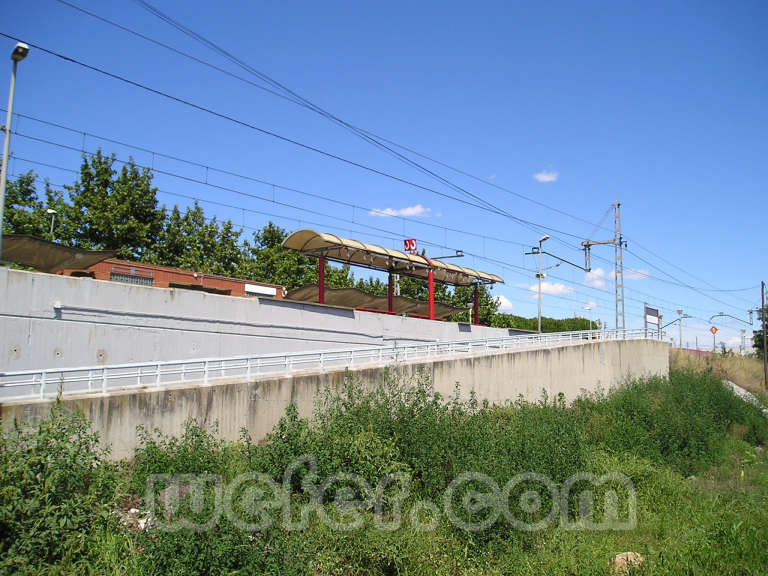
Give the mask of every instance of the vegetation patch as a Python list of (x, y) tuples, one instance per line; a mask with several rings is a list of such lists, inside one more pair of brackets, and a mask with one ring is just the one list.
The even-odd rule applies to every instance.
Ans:
[[(633, 381), (614, 391), (582, 397), (569, 407), (559, 398), (497, 406), (434, 394), (426, 377), (408, 383), (390, 379), (371, 391), (349, 380), (341, 390), (325, 391), (311, 420), (302, 419), (291, 406), (263, 444), (256, 445), (244, 432), (241, 442), (228, 443), (191, 421), (177, 438), (140, 429), (141, 444), (130, 461), (110, 464), (82, 415), (66, 413), (58, 404), (38, 427), (10, 426), (3, 432), (0, 447), (0, 574), (123, 574), (607, 574), (629, 558), (636, 573), (671, 574), (760, 574), (768, 563), (768, 462), (762, 447), (768, 437), (768, 421), (756, 407), (734, 396), (711, 372), (673, 371), (670, 377)], [(610, 516), (630, 517), (636, 520), (628, 530), (609, 523)], [(584, 516), (585, 493), (595, 506)]]

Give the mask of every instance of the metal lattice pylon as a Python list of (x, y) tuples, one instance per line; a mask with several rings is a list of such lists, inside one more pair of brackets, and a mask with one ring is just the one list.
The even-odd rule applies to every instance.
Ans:
[(615, 253), (615, 269), (614, 273), (615, 295), (615, 325), (617, 330), (625, 330), (624, 282), (623, 267), (623, 249), (626, 244), (622, 237), (621, 226), (620, 202), (614, 202), (612, 205), (614, 213), (614, 238), (611, 240), (597, 241), (587, 240), (581, 243), (585, 250), (585, 266), (588, 271), (591, 270), (590, 257), (590, 248), (594, 245), (613, 245)]

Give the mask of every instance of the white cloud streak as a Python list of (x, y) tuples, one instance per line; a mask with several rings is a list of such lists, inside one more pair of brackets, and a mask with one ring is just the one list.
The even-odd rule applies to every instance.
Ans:
[(556, 171), (551, 171), (543, 170), (543, 171), (533, 174), (533, 178), (540, 183), (549, 183), (558, 181), (559, 173)]
[(648, 270), (642, 269), (625, 268), (624, 273), (624, 278), (628, 280), (641, 280), (646, 279), (651, 277), (651, 274)]
[(512, 302), (508, 298), (503, 295), (499, 295), (495, 298), (499, 303), (499, 312), (505, 312), (509, 313), (514, 311), (514, 306)]
[(432, 209), (422, 206), (420, 203), (415, 205), (397, 209), (390, 208), (378, 209), (373, 209), (369, 211), (370, 216), (391, 217), (395, 216), (414, 217), (429, 217)]
[(590, 287), (597, 288), (603, 288), (607, 285), (605, 279), (607, 275), (604, 269), (600, 268), (597, 268), (589, 272), (585, 273), (585, 278), (583, 284)]
[[(569, 294), (573, 292), (573, 288), (560, 283), (552, 283), (544, 281), (541, 288), (542, 294), (551, 295), (558, 295)], [(538, 294), (538, 283), (529, 287), (529, 290), (534, 293), (536, 298)]]

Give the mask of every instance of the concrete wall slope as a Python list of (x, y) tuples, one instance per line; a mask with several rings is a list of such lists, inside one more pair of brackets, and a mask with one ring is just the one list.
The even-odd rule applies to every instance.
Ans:
[[(538, 400), (544, 392), (551, 399), (562, 393), (569, 402), (584, 391), (607, 390), (631, 376), (668, 375), (668, 346), (662, 342), (648, 340), (577, 343), (548, 349), (498, 353), (415, 362), (388, 367), (354, 369), (350, 373), (367, 387), (379, 386), (393, 371), (396, 377), (408, 379), (420, 374), (429, 377), (435, 390), (446, 396), (452, 395), (458, 383), (465, 398), (473, 390), (479, 399), (495, 403), (514, 401), (521, 396), (529, 400)], [(83, 410), (104, 442), (112, 445), (112, 457), (119, 458), (130, 456), (137, 443), (136, 427), (141, 425), (148, 429), (158, 428), (168, 434), (180, 434), (186, 419), (193, 418), (208, 428), (218, 422), (220, 435), (227, 440), (237, 440), (244, 427), (256, 441), (264, 439), (290, 403), (295, 403), (303, 416), (311, 416), (314, 402), (325, 387), (337, 388), (349, 374), (343, 370), (318, 374), (298, 374), (294, 376), (161, 389), (134, 390), (106, 395), (68, 397), (63, 401), (67, 408)], [(52, 401), (35, 401), (0, 404), (3, 424), (7, 426), (16, 418), (33, 423), (49, 413)]]

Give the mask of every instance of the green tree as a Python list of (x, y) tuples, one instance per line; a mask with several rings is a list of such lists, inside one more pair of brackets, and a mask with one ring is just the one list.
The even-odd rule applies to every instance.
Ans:
[(61, 218), (63, 226), (71, 226), (72, 233), (68, 243), (88, 249), (115, 249), (117, 257), (140, 261), (157, 242), (165, 217), (165, 210), (158, 207), (156, 195), (157, 189), (152, 186), (152, 173), (148, 168), (140, 169), (131, 160), (118, 171), (113, 167), (116, 161), (114, 155), (107, 157), (99, 150), (96, 154), (83, 157), (79, 180), (70, 186), (66, 186), (71, 203)]
[(240, 269), (242, 259), (247, 256), (240, 241), (241, 231), (236, 230), (230, 219), (219, 223), (216, 218), (206, 219), (203, 210), (196, 201), (193, 207), (187, 207), (186, 211), (182, 214), (178, 206), (174, 207), (164, 220), (163, 225), (155, 245), (151, 247), (145, 259), (154, 264), (163, 265), (222, 275), (233, 275)]
[(44, 202), (39, 199), (37, 188), (37, 176), (32, 170), (24, 174), (20, 174), (15, 181), (7, 181), (4, 205), (3, 234), (27, 234), (41, 237), (45, 232), (45, 213)]
[[(238, 276), (255, 280), (283, 285), (290, 290), (309, 284), (318, 283), (318, 267), (316, 259), (304, 256), (297, 252), (283, 247), (282, 242), (289, 234), (282, 228), (269, 221), (267, 225), (253, 234), (253, 243), (245, 241), (243, 251), (244, 256), (237, 270)], [(350, 287), (354, 285), (354, 278), (348, 265), (338, 267), (327, 264), (325, 271), (325, 281), (328, 288)]]
[[(3, 233), (10, 234), (26, 234), (49, 240), (55, 240), (63, 237), (68, 238), (68, 229), (66, 222), (62, 222), (61, 215), (67, 214), (67, 206), (62, 193), (51, 188), (49, 184), (45, 181), (45, 198), (41, 200), (38, 190), (38, 176), (32, 171), (18, 175), (15, 181), (8, 181), (6, 191), (3, 224)], [(47, 212), (48, 208), (56, 211), (53, 234), (50, 233), (51, 227), (51, 216)]]

